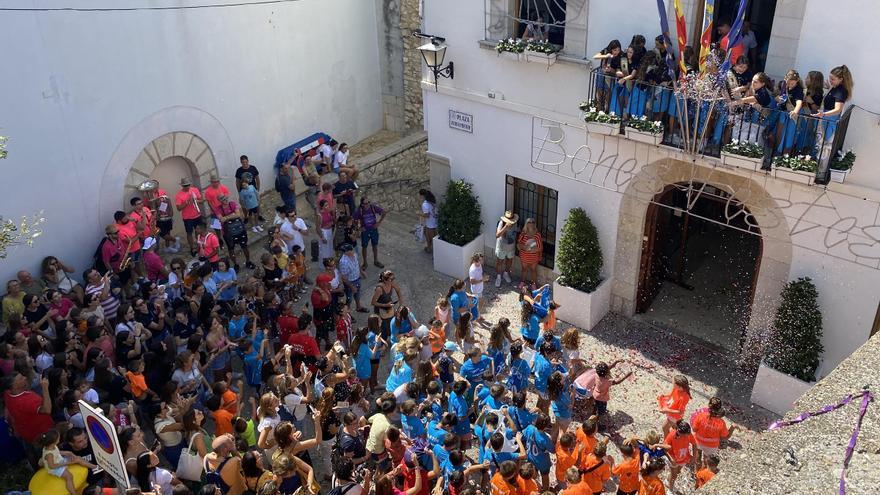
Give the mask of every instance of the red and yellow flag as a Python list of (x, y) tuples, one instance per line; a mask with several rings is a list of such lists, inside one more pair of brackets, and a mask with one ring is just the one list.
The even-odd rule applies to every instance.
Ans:
[(699, 68), (701, 73), (706, 70), (706, 62), (710, 53), (710, 48), (712, 36), (715, 0), (705, 0), (704, 9), (704, 17), (702, 27), (702, 33), (700, 41)]
[(686, 67), (684, 59), (684, 54), (687, 41), (686, 24), (680, 0), (674, 0), (674, 8), (676, 20), (676, 26), (679, 49), (679, 63), (683, 76), (686, 72)]

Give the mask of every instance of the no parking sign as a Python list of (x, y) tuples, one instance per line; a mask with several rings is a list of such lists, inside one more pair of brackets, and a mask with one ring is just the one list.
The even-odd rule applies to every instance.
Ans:
[(120, 447), (114, 424), (99, 411), (80, 399), (79, 405), (85, 424), (87, 433), (91, 444), (95, 459), (95, 463), (102, 468), (116, 480), (120, 487), (130, 488), (129, 479), (125, 467), (122, 451)]

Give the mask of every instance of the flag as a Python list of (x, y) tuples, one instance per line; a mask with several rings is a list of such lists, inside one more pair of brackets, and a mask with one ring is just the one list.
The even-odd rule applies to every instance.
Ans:
[(706, 69), (706, 62), (710, 53), (710, 49), (713, 27), (714, 12), (715, 0), (705, 0), (704, 9), (704, 16), (702, 28), (702, 33), (700, 41), (701, 47), (699, 57), (699, 66), (700, 72), (704, 72)]
[(681, 6), (680, 0), (673, 0), (674, 4), (674, 9), (676, 17), (676, 23), (677, 35), (679, 50), (679, 64), (683, 76), (686, 72), (686, 67), (684, 59), (684, 53), (687, 42), (686, 23)]
[(657, 0), (661, 28), (661, 32), (664, 37), (666, 48), (666, 62), (671, 80), (675, 80), (675, 65), (673, 57), (671, 53), (672, 42), (671, 41), (669, 31), (669, 24), (664, 0)]
[(746, 9), (748, 4), (748, 0), (740, 0), (740, 4), (738, 8), (737, 14), (731, 26), (731, 30), (725, 37), (728, 43), (724, 44), (722, 39), (722, 48), (727, 51), (726, 57), (721, 69), (725, 74), (736, 61), (732, 59), (733, 48), (742, 43), (742, 30)]

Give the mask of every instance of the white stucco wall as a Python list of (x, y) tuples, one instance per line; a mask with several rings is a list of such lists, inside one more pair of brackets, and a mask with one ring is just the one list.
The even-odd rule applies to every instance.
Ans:
[[(324, 131), (352, 143), (382, 128), (375, 3), (358, 0), (303, 0), (286, 4), (186, 10), (119, 12), (4, 12), (0, 19), (0, 44), (11, 48), (4, 53), (4, 76), (0, 81), (0, 133), (10, 137), (0, 188), (0, 214), (14, 218), (43, 208), (46, 218), (45, 233), (34, 248), (17, 248), (0, 266), (3, 281), (21, 267), (36, 271), (40, 259), (49, 253), (63, 257), (79, 269), (84, 268), (109, 218), (99, 218), (99, 203), (122, 204), (122, 187), (117, 198), (98, 198), (103, 177), (119, 147), (143, 145), (171, 130), (200, 132), (185, 125), (199, 126), (210, 136), (202, 136), (213, 150), (222, 175), (231, 176), (238, 165), (238, 155), (247, 154), (262, 173), (264, 189), (272, 187), (275, 151), (317, 131)], [(200, 117), (180, 121), (182, 128), (172, 130), (181, 108), (192, 108)], [(12, 0), (3, 6), (51, 6), (55, 3)], [(117, 1), (95, 0), (79, 4), (90, 7), (119, 6)], [(145, 2), (152, 6), (190, 4), (181, 0)]]

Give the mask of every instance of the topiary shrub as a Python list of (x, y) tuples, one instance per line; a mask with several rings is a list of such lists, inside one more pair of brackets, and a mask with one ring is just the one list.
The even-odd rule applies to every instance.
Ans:
[(774, 322), (774, 329), (765, 354), (765, 364), (779, 371), (808, 382), (815, 381), (815, 373), (818, 367), (823, 350), (822, 339), (822, 316), (819, 306), (817, 289), (810, 278), (800, 278), (786, 284), (782, 292), (780, 304)]
[(473, 193), (473, 185), (462, 180), (449, 182), (445, 198), (438, 211), (438, 235), (444, 241), (459, 246), (464, 246), (480, 235), (482, 223), (481, 214), (481, 207), (477, 198)]
[(586, 212), (581, 208), (575, 208), (570, 211), (562, 230), (562, 234), (557, 249), (557, 255), (558, 267), (561, 275), (558, 280), (562, 285), (585, 292), (591, 292), (595, 290), (602, 280), (601, 273), (603, 258), (596, 228), (592, 223)]

